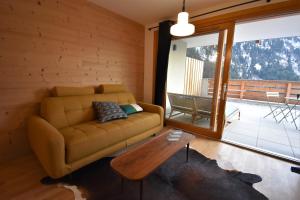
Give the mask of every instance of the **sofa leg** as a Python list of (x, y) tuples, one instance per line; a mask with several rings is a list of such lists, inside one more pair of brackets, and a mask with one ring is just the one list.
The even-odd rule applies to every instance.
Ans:
[(73, 176), (71, 172), (69, 175), (68, 173), (68, 178), (71, 182), (73, 180)]
[(124, 191), (124, 179), (125, 178), (121, 177), (121, 193), (125, 192)]

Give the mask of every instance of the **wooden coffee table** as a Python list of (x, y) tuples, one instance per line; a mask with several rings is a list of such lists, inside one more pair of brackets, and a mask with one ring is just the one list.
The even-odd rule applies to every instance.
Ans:
[(113, 159), (110, 164), (113, 169), (121, 176), (122, 180), (122, 189), (123, 191), (124, 178), (134, 181), (140, 181), (140, 200), (143, 196), (143, 179), (156, 169), (173, 155), (181, 149), (186, 146), (187, 147), (186, 156), (186, 162), (188, 162), (189, 144), (195, 137), (191, 134), (184, 132), (181, 137), (178, 141), (168, 141), (167, 137), (172, 130), (169, 130), (165, 132), (145, 143), (133, 149), (128, 151)]

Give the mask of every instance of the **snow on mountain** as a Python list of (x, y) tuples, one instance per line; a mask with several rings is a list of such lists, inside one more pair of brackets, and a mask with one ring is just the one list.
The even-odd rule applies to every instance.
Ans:
[[(262, 80), (279, 80), (300, 81), (300, 36), (293, 37), (269, 39), (265, 39), (258, 41), (247, 41), (234, 43), (232, 51), (232, 56), (230, 74), (231, 79), (239, 79)], [(207, 62), (213, 63), (216, 59), (217, 51), (217, 45), (213, 45), (209, 46), (205, 46), (190, 48), (187, 51), (187, 56)], [(213, 69), (211, 69), (215, 64), (210, 65), (205, 65), (212, 74)]]
[(259, 71), (260, 69), (261, 71), (262, 66), (258, 63), (257, 62), (254, 66), (255, 69)]

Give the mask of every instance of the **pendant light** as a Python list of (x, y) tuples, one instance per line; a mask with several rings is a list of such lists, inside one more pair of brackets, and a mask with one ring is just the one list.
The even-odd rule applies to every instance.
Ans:
[(178, 13), (177, 23), (173, 25), (172, 24), (170, 31), (171, 35), (176, 36), (187, 36), (192, 35), (195, 31), (195, 27), (194, 25), (189, 23), (188, 20), (189, 20), (189, 16), (188, 12), (185, 12), (185, 0), (183, 0), (183, 3), (182, 12)]

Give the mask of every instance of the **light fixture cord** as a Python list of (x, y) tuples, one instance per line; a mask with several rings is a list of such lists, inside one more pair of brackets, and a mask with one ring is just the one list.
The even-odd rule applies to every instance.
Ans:
[(185, 0), (183, 0), (183, 3), (182, 12), (185, 12)]

